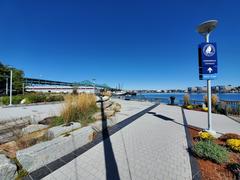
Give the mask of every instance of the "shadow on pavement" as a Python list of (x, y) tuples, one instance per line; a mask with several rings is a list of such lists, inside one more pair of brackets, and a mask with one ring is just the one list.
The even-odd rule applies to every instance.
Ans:
[(104, 111), (104, 107), (102, 97), (101, 99), (101, 107), (102, 125), (102, 135), (103, 139), (104, 153), (105, 160), (106, 174), (106, 179), (109, 180), (120, 180), (118, 169), (116, 161), (113, 150), (111, 141), (109, 137), (109, 132), (107, 126), (107, 120)]
[[(163, 120), (170, 121), (176, 124), (189, 128), (195, 130), (203, 130), (203, 128), (187, 124), (187, 122), (185, 122), (185, 124), (180, 123), (169, 117), (159, 114), (158, 114), (154, 112), (150, 112), (149, 114), (151, 114), (156, 117), (157, 117)], [(186, 121), (184, 111), (183, 114), (184, 121)], [(221, 134), (222, 134), (224, 133), (218, 132), (216, 133)]]

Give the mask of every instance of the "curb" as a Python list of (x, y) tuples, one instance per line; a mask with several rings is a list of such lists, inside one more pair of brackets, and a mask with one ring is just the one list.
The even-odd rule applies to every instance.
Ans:
[[(192, 174), (192, 178), (193, 180), (197, 180), (202, 179), (201, 176), (201, 172), (199, 166), (199, 165), (196, 158), (190, 154), (189, 154), (191, 169)], [(193, 146), (192, 141), (192, 139), (190, 133), (188, 129), (188, 125), (184, 111), (183, 107), (182, 109), (181, 107), (182, 112), (184, 127), (186, 135), (186, 137), (188, 148), (189, 149)]]

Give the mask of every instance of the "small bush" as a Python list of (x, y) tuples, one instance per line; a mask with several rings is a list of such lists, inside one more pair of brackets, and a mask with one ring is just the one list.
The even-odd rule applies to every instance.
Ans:
[(20, 103), (24, 98), (24, 96), (22, 95), (15, 95), (17, 96), (13, 96), (12, 103), (13, 104), (20, 104)]
[(26, 97), (28, 102), (33, 103), (45, 102), (46, 100), (46, 95), (41, 93), (34, 93), (32, 94), (28, 94)]
[(193, 106), (192, 105), (188, 105), (186, 108), (190, 110), (194, 109), (193, 108)]
[(219, 137), (220, 140), (225, 141), (229, 139), (240, 139), (240, 135), (239, 134), (231, 133), (227, 133)]
[(240, 177), (240, 164), (238, 163), (232, 163), (228, 164), (227, 168), (232, 172), (239, 177)]
[(206, 112), (208, 111), (208, 107), (206, 107), (201, 109)]
[(235, 151), (240, 152), (240, 139), (228, 139), (226, 142), (227, 146), (231, 148), (231, 149)]
[(64, 124), (64, 120), (63, 117), (59, 116), (61, 117), (53, 117), (55, 118), (51, 121), (50, 126), (58, 126)]
[(9, 96), (4, 96), (0, 98), (0, 103), (4, 105), (8, 105), (10, 101), (9, 98)]
[(211, 140), (215, 138), (209, 133), (204, 131), (200, 131), (202, 132), (199, 132), (199, 138), (203, 140)]
[[(20, 104), (20, 103), (24, 97), (23, 95), (15, 95), (17, 96), (12, 96), (12, 104)], [(0, 104), (7, 105), (10, 103), (10, 99), (9, 96), (3, 96), (2, 98), (1, 96), (0, 103)]]
[(199, 141), (191, 149), (194, 154), (200, 158), (210, 160), (214, 162), (219, 164), (224, 163), (228, 161), (228, 152), (225, 148), (213, 143), (212, 141)]
[(190, 105), (190, 98), (188, 94), (185, 94), (183, 98), (184, 102), (184, 106), (186, 106)]
[(217, 104), (218, 100), (218, 96), (216, 95), (212, 95), (211, 100), (212, 102), (212, 106), (215, 108)]
[(50, 95), (46, 97), (46, 102), (51, 102), (60, 101), (64, 101), (64, 97), (61, 95)]

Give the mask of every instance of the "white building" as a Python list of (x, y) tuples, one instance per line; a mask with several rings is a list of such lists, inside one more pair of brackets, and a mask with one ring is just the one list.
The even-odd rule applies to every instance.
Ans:
[[(94, 93), (94, 87), (90, 86), (78, 86), (80, 87), (66, 86), (50, 85), (33, 85), (31, 86), (27, 86), (25, 87), (25, 91), (30, 92), (41, 92), (45, 93), (49, 92), (56, 93), (72, 93), (74, 89), (77, 89), (77, 92), (80, 93), (84, 92), (87, 93)], [(96, 88), (96, 92), (97, 91), (100, 89)]]

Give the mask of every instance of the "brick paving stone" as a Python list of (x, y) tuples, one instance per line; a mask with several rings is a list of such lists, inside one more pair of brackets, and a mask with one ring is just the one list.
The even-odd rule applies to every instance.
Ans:
[[(138, 180), (145, 179), (149, 180), (154, 179), (191, 179), (191, 168), (189, 160), (189, 155), (186, 149), (187, 145), (185, 130), (184, 130), (182, 113), (180, 107), (161, 105), (150, 111), (156, 114), (146, 114), (122, 129), (110, 137), (112, 151), (115, 158), (119, 175), (119, 179), (128, 180), (134, 179)], [(111, 162), (105, 162), (104, 148), (104, 143), (102, 142), (67, 164), (47, 176), (43, 179), (53, 179), (59, 177), (59, 171), (67, 176), (71, 177), (78, 176), (85, 179), (107, 179), (106, 176), (108, 169), (106, 171), (106, 164)], [(111, 152), (106, 152), (107, 156)], [(73, 172), (77, 170), (77, 174)]]

